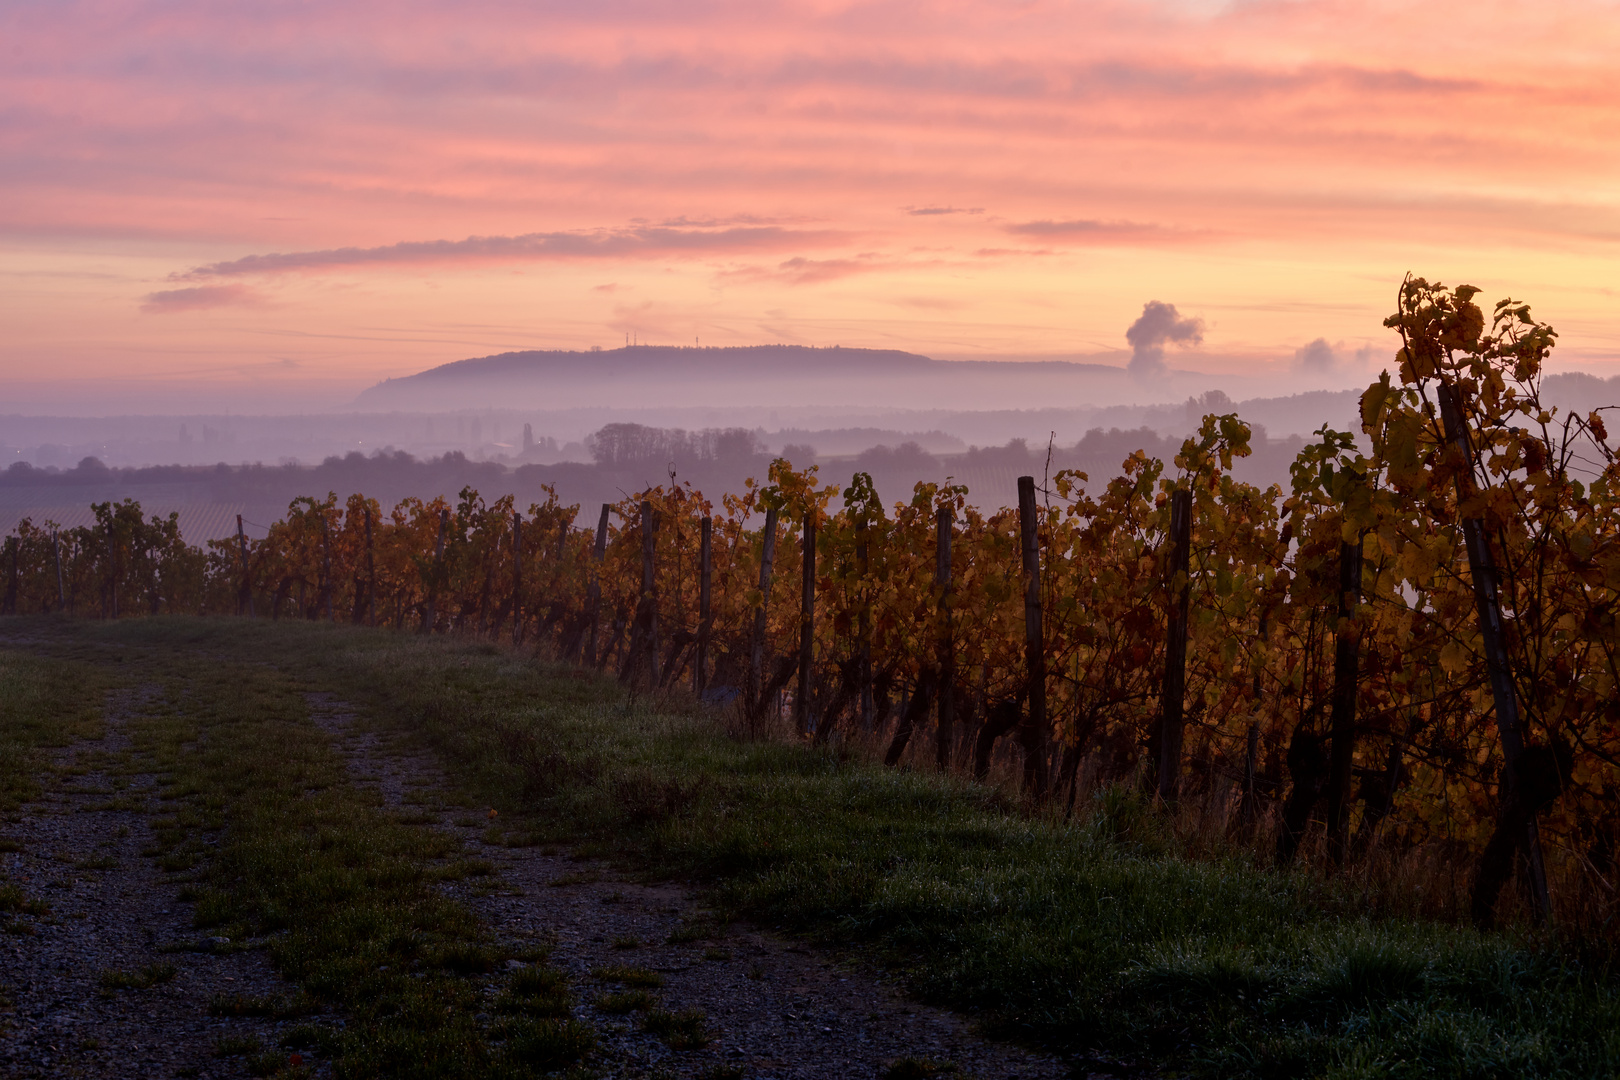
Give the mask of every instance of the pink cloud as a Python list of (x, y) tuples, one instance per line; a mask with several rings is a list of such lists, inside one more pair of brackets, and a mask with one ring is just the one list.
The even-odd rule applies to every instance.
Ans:
[(823, 283), (861, 274), (867, 274), (927, 264), (880, 256), (875, 253), (862, 253), (853, 257), (818, 259), (796, 256), (778, 263), (773, 267), (747, 266), (725, 271), (719, 276), (723, 280), (762, 282), (772, 282), (794, 286)]
[(233, 284), (220, 286), (199, 286), (153, 292), (142, 298), (141, 311), (152, 314), (167, 314), (236, 306), (255, 306), (261, 302), (261, 297), (246, 286)]
[(843, 241), (843, 234), (827, 231), (789, 230), (771, 226), (702, 230), (641, 226), (633, 228), (584, 232), (531, 233), (515, 236), (476, 236), (457, 241), (407, 241), (370, 248), (349, 247), (300, 252), (253, 255), (196, 267), (175, 276), (175, 280), (317, 271), (372, 266), (503, 262), (516, 260), (601, 259), (723, 254)]

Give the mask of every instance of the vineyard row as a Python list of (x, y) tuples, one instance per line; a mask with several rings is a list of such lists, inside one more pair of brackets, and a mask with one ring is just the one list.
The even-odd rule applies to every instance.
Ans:
[(457, 501), (407, 499), (387, 512), (365, 496), (296, 499), (266, 537), (186, 545), (174, 519), (145, 519), (135, 502), (98, 504), (96, 526), (69, 530), (24, 521), (5, 543), (5, 610), (111, 616), (181, 612), (303, 618), (500, 636), (647, 688), (683, 686), (755, 726), (789, 722), (805, 741), (876, 737), (889, 765), (921, 760), (981, 777), (1011, 767), (1032, 799), (1072, 806), (1080, 793), (1128, 784), (1272, 837), (1282, 862), (1309, 851), (1335, 866), (1369, 857), (1472, 864), (1472, 917), (1488, 926), (1508, 883), (1535, 917), (1608, 917), (1620, 858), (1620, 474), (1599, 413), (1560, 417), (1539, 402), (1539, 374), (1554, 334), (1506, 300), (1487, 323), (1470, 290), (1408, 280), (1390, 324), (1404, 336), (1397, 380), (1386, 374), (1362, 396), (1363, 441), (1326, 428), (1298, 455), (1289, 492), (1233, 481), (1231, 459), (1247, 454), (1248, 429), (1235, 415), (1208, 416), (1170, 464), (1136, 453), (1103, 485), (1075, 471), (1019, 479), (1016, 506), (985, 512), (953, 483), (918, 483), (910, 502), (886, 508), (863, 473), (841, 490), (783, 461), (717, 505), (681, 482), (652, 488), (584, 520), (554, 495), (524, 511), (466, 488)]

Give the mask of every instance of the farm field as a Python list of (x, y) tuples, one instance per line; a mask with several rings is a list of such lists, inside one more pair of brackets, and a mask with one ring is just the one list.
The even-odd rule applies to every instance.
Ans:
[[(0, 794), (5, 800), (6, 1070), (29, 1075), (127, 1075), (132, 1059), (180, 1075), (501, 1076), (574, 1068), (581, 1075), (715, 1076), (924, 1075), (950, 1064), (966, 1075), (1608, 1076), (1620, 1054), (1620, 1009), (1603, 949), (1548, 931), (1478, 931), (1397, 911), (1384, 884), (1310, 867), (1277, 871), (1238, 842), (1222, 846), (1117, 784), (1091, 793), (1070, 813), (1026, 800), (1014, 782), (982, 783), (924, 768), (884, 768), (858, 738), (815, 745), (782, 728), (749, 730), (677, 691), (649, 693), (485, 639), (260, 619), (167, 617), (100, 622), (21, 616), (0, 621)], [(986, 1044), (942, 1006), (1014, 1045)]]

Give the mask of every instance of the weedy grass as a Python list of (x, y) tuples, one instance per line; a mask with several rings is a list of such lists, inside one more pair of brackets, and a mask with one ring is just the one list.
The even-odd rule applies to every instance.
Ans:
[[(50, 750), (64, 748), (81, 739), (99, 738), (103, 732), (101, 703), (107, 684), (95, 666), (65, 659), (41, 657), (12, 647), (0, 647), (0, 815), (15, 813), (23, 803), (40, 798), (44, 790), (40, 778), (48, 772)], [(51, 913), (47, 903), (24, 895), (18, 887), (0, 882), (0, 914), (13, 913), (44, 917)], [(0, 919), (0, 928), (19, 934), (32, 934), (33, 928), (25, 923)], [(14, 838), (0, 837), (0, 852), (21, 852), (23, 845)]]
[(214, 1054), (218, 1057), (243, 1056), (260, 1053), (262, 1046), (260, 1041), (256, 1036), (226, 1036), (216, 1041), (214, 1048)]
[(533, 966), (516, 969), (508, 979), (505, 987), (495, 1000), (494, 1006), (497, 1011), (534, 1017), (565, 1018), (571, 1015), (573, 997), (569, 989), (567, 976), (555, 968)]
[[(274, 664), (354, 702), (381, 733), (408, 735), (437, 751), (464, 790), (547, 843), (567, 842), (652, 873), (682, 874), (713, 882), (719, 909), (825, 939), (874, 945), (926, 999), (976, 1011), (1004, 1034), (1076, 1053), (1100, 1051), (1221, 1077), (1608, 1077), (1620, 1055), (1620, 996), (1606, 967), (1569, 943), (1371, 913), (1347, 889), (1308, 873), (1260, 870), (1238, 854), (1188, 859), (1171, 844), (1142, 842), (1153, 830), (1149, 811), (1118, 790), (1072, 821), (1032, 812), (996, 788), (921, 772), (883, 769), (857, 754), (728, 737), (714, 718), (675, 700), (630, 699), (616, 686), (487, 643), (264, 621), (133, 620), (94, 631), (119, 641), (201, 646)], [(534, 1028), (508, 1038), (508, 1046), (567, 1043), (558, 1030)], [(287, 911), (296, 901), (266, 883), (263, 910)], [(369, 977), (359, 966), (331, 985), (355, 992)], [(305, 887), (326, 888), (322, 870)]]
[(591, 1004), (599, 1012), (612, 1015), (623, 1015), (633, 1012), (651, 1010), (657, 1003), (657, 997), (648, 990), (625, 990), (608, 992), (597, 996)]
[(81, 739), (98, 739), (103, 731), (102, 700), (107, 684), (96, 666), (61, 658), (42, 657), (13, 647), (0, 647), (0, 813), (13, 813), (22, 803), (39, 798), (43, 790), (40, 778), (47, 770), (47, 751), (67, 747)]
[(702, 1049), (714, 1040), (714, 1035), (707, 1026), (707, 1017), (701, 1010), (691, 1009), (676, 1012), (653, 1007), (643, 1015), (642, 1029), (664, 1041), (671, 1049), (681, 1051)]
[(617, 983), (632, 987), (657, 989), (664, 986), (666, 980), (661, 973), (644, 968), (615, 965), (593, 969), (590, 974), (594, 978), (604, 982)]
[(51, 912), (50, 906), (43, 901), (28, 897), (19, 887), (12, 885), (0, 885), (0, 913), (18, 913), (39, 916), (48, 916)]

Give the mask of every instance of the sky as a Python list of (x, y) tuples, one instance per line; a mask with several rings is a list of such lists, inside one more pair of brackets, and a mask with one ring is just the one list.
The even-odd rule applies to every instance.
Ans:
[(172, 411), (181, 403), (254, 411), (341, 403), (372, 382), (453, 360), (516, 349), (773, 342), (902, 348), (942, 358), (1057, 357), (1126, 364), (1144, 318), (1166, 326), (1142, 386), (1170, 368), (1239, 375), (1285, 387), (1364, 383), (1393, 353), (1383, 320), (1407, 271), (1527, 301), (1562, 334), (1555, 367), (1620, 373), (1620, 64), (1620, 7), (1612, 2), (1200, 2), (627, 0), (422, 3), (0, 0), (0, 397), (0, 410)]

